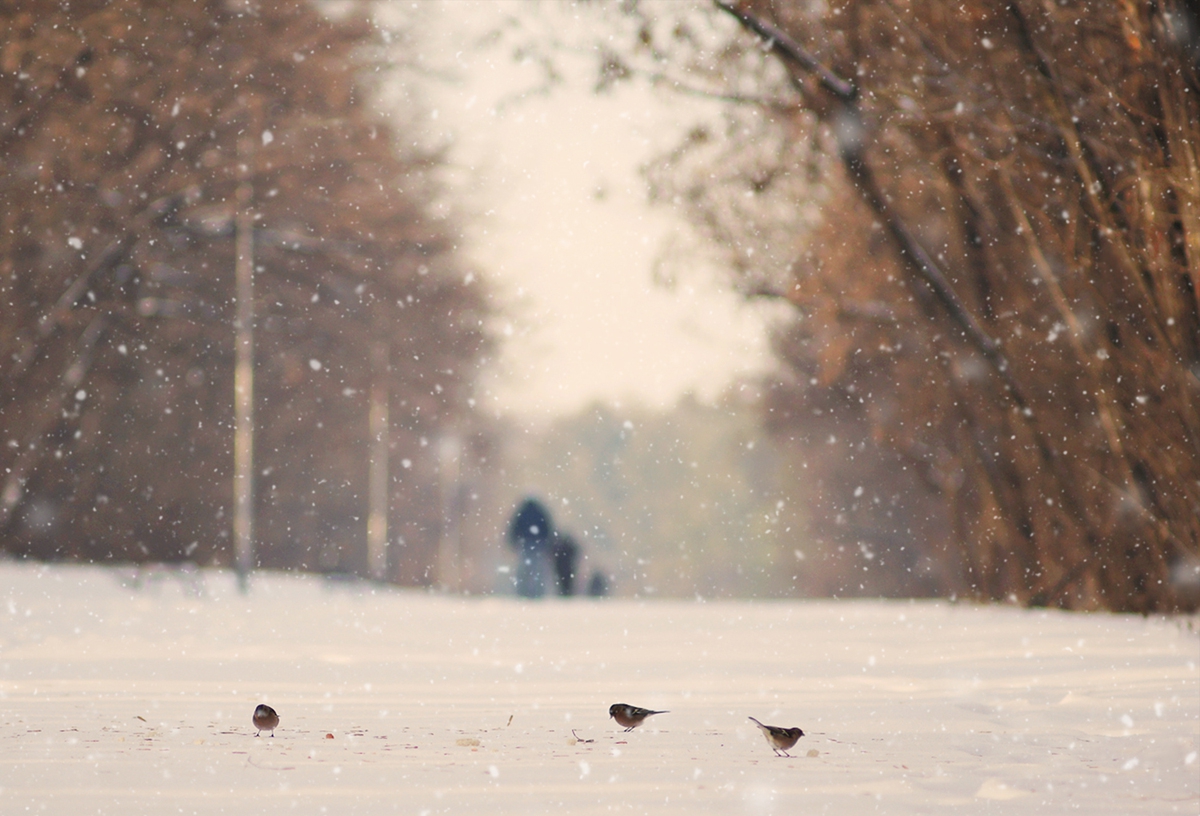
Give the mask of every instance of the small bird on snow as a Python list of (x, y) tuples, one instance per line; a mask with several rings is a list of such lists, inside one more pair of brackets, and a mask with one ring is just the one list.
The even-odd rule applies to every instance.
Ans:
[(749, 717), (762, 732), (766, 740), (778, 756), (790, 756), (786, 751), (793, 747), (805, 733), (798, 727), (788, 728), (763, 724), (753, 717)]
[(670, 712), (650, 710), (622, 703), (610, 705), (609, 711), (610, 717), (616, 720), (619, 725), (624, 727), (626, 732), (631, 731), (643, 723), (648, 716)]
[(262, 730), (269, 730), (274, 737), (274, 729), (278, 726), (280, 719), (276, 711), (270, 706), (263, 704), (259, 704), (256, 708), (253, 715), (253, 724), (258, 730), (255, 735), (257, 738)]

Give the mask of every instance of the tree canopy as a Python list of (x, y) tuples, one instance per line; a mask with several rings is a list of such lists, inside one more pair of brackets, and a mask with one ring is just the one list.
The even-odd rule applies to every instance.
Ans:
[(389, 568), (393, 579), (424, 581), (439, 525), (429, 441), (466, 411), (475, 372), (488, 347), (482, 285), (458, 257), (456, 227), (434, 213), (436, 156), (413, 146), (418, 139), (393, 129), (370, 105), (381, 56), (375, 29), (360, 16), (328, 17), (307, 3), (141, 0), (71, 3), (36, 0), (0, 14), (0, 145), (7, 167), (0, 184), (0, 347), (3, 351), (0, 542), (7, 551), (49, 558), (193, 560), (228, 564), (231, 508), (236, 226), (240, 216), (253, 225), (257, 514), (260, 564), (362, 571), (365, 563), (370, 388), (381, 383), (390, 406), (392, 540), (405, 544)]
[(603, 77), (650, 76), (661, 85), (726, 101), (725, 127), (700, 126), (649, 171), (654, 194), (686, 210), (711, 238), (746, 295), (778, 298), (795, 306), (797, 316), (776, 338), (783, 369), (768, 405), (770, 425), (814, 475), (805, 487), (817, 537), (849, 553), (840, 583), (849, 587), (879, 547), (912, 546), (944, 563), (943, 591), (1067, 607), (1149, 611), (1195, 606), (1200, 597), (1200, 129), (1197, 17), (1187, 4), (977, 2), (846, 0), (828, 3), (749, 0), (714, 4), (707, 14), (681, 14), (670, 5), (629, 4), (635, 31), (624, 51), (605, 51)]

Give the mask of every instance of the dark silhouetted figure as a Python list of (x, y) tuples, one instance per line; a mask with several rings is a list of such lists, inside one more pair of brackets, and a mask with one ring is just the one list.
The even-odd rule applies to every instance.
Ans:
[(512, 520), (509, 531), (509, 543), (518, 553), (518, 561), (516, 581), (516, 591), (519, 596), (529, 598), (539, 598), (545, 594), (545, 582), (543, 565), (552, 533), (550, 517), (545, 507), (534, 498), (526, 498), (518, 508)]
[(579, 547), (571, 535), (563, 533), (555, 534), (551, 550), (551, 555), (558, 595), (564, 597), (569, 597), (575, 595), (575, 579), (580, 553)]
[(588, 596), (593, 597), (607, 597), (609, 589), (607, 576), (602, 572), (598, 571), (594, 571), (591, 575), (588, 585), (587, 592)]

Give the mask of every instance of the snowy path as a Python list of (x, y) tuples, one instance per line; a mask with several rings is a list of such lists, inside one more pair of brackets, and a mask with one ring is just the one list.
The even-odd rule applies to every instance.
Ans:
[[(0, 813), (226, 813), (627, 813), (682, 814), (1033, 813), (1198, 814), (1200, 804), (1200, 637), (1178, 621), (919, 602), (520, 602), (504, 598), (459, 598), (348, 586), (329, 588), (314, 578), (260, 576), (250, 597), (239, 597), (228, 574), (204, 573), (201, 598), (171, 580), (135, 592), (118, 581), (126, 572), (0, 563)], [(807, 731), (788, 759), (775, 757), (746, 716)], [(631, 734), (622, 734), (606, 716), (612, 701), (671, 710)], [(276, 738), (255, 738), (249, 715), (259, 701), (274, 705), (283, 720)]]

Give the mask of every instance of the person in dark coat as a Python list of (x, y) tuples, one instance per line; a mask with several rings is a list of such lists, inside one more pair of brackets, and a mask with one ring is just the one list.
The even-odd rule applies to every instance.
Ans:
[(544, 596), (546, 585), (543, 568), (553, 531), (548, 510), (536, 499), (531, 497), (525, 499), (517, 509), (512, 519), (509, 530), (509, 543), (518, 554), (516, 589), (518, 596), (529, 598), (538, 598)]
[(587, 592), (588, 596), (596, 598), (606, 597), (609, 593), (609, 584), (607, 576), (603, 572), (595, 571), (591, 575), (588, 585)]
[(556, 533), (554, 538), (551, 550), (551, 557), (555, 576), (557, 592), (561, 597), (569, 597), (575, 595), (575, 581), (580, 552), (579, 546), (571, 535), (563, 533)]

